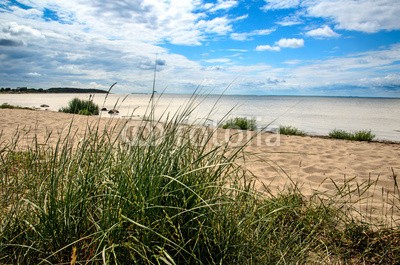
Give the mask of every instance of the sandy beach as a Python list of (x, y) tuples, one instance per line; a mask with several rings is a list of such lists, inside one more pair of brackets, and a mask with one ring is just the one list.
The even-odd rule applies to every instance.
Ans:
[[(273, 135), (269, 133), (261, 133), (256, 140), (245, 149), (248, 154), (246, 161), (241, 161), (258, 179), (257, 189), (261, 191), (268, 191), (275, 192), (279, 190), (284, 190), (286, 186), (295, 183), (303, 194), (309, 196), (316, 192), (320, 193), (335, 194), (346, 181), (354, 190), (354, 194), (342, 198), (349, 200), (358, 200), (356, 194), (361, 192), (363, 186), (371, 185), (369, 191), (363, 194), (362, 199), (358, 204), (361, 211), (367, 211), (369, 217), (376, 220), (387, 219), (391, 222), (400, 223), (399, 196), (395, 188), (396, 182), (394, 175), (400, 174), (400, 144), (395, 143), (365, 142), (355, 142), (307, 136), (295, 136)], [(45, 111), (17, 110), (1, 109), (0, 114), (0, 120), (1, 130), (0, 143), (9, 142), (19, 132), (21, 139), (28, 143), (37, 134), (39, 144), (54, 141), (70, 130), (77, 133), (78, 137), (84, 137), (87, 125), (95, 123), (100, 118)], [(119, 119), (112, 120), (105, 118), (100, 121), (100, 126), (115, 124)], [(274, 144), (265, 144), (270, 143), (272, 138)], [(341, 192), (346, 193), (347, 189)]]

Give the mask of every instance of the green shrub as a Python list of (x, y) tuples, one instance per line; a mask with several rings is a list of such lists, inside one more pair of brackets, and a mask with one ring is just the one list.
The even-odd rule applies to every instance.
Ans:
[(353, 135), (353, 140), (362, 141), (372, 141), (375, 137), (375, 135), (369, 130), (362, 130), (360, 131), (356, 131)]
[(80, 110), (78, 114), (81, 115), (92, 115), (88, 109), (84, 109)]
[(257, 128), (257, 124), (255, 119), (250, 119), (243, 117), (236, 117), (226, 121), (221, 127), (224, 129), (235, 129), (246, 130), (255, 131)]
[(341, 139), (359, 141), (372, 141), (375, 137), (375, 135), (369, 130), (363, 130), (357, 131), (353, 133), (342, 130), (339, 130), (335, 129), (329, 133), (330, 138)]
[(305, 132), (298, 129), (292, 126), (280, 126), (279, 129), (279, 133), (285, 135), (294, 135), (303, 136), (307, 134)]
[(351, 140), (352, 138), (352, 134), (349, 132), (342, 130), (338, 130), (336, 129), (332, 131), (329, 134), (329, 135), (331, 138), (340, 139), (344, 139)]
[(90, 100), (83, 100), (78, 98), (74, 98), (68, 103), (68, 107), (62, 108), (58, 111), (62, 112), (85, 115), (98, 115), (99, 113), (99, 106), (92, 101)]

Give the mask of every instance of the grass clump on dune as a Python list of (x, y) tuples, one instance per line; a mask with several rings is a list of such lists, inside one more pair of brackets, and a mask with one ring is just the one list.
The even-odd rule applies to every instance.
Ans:
[(341, 139), (359, 141), (372, 141), (375, 137), (375, 135), (369, 130), (363, 130), (357, 131), (353, 133), (342, 130), (335, 129), (329, 133), (330, 138)]
[(255, 119), (253, 119), (242, 117), (235, 117), (224, 122), (221, 126), (224, 129), (233, 129), (248, 130), (253, 131), (257, 130), (257, 124)]
[(91, 100), (83, 100), (78, 98), (74, 98), (69, 102), (67, 107), (62, 108), (59, 110), (60, 112), (77, 114), (82, 115), (98, 115), (99, 113), (99, 106), (96, 104)]
[(0, 105), (0, 109), (22, 109), (33, 110), (33, 108), (25, 107), (11, 105), (7, 103), (4, 103)]
[[(340, 261), (364, 262), (376, 258), (381, 262), (392, 263), (400, 262), (400, 247), (392, 244), (397, 230), (389, 230), (388, 234), (374, 234), (349, 218), (342, 205), (336, 205), (333, 200), (307, 200), (295, 186), (277, 194), (261, 194), (254, 189), (255, 182), (249, 173), (235, 162), (243, 153), (243, 147), (232, 147), (228, 144), (213, 145), (216, 129), (201, 130), (195, 125), (181, 125), (191, 110), (190, 102), (187, 107), (166, 122), (144, 121), (140, 124), (132, 124), (127, 120), (123, 130), (113, 127), (101, 132), (95, 124), (89, 127), (83, 140), (72, 142), (69, 137), (61, 137), (55, 145), (44, 146), (33, 143), (29, 148), (21, 150), (16, 146), (18, 139), (0, 149), (0, 264), (52, 264), (69, 263), (84, 264), (88, 263), (119, 264), (287, 264)], [(370, 241), (362, 241), (367, 231)]]
[(280, 126), (279, 129), (279, 133), (285, 135), (290, 135), (305, 136), (306, 134), (305, 132), (300, 130), (295, 127), (291, 126)]

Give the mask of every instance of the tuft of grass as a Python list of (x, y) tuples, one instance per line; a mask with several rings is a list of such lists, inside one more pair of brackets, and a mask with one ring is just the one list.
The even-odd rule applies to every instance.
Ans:
[(372, 130), (362, 130), (354, 132), (353, 133), (342, 130), (335, 129), (329, 133), (330, 138), (341, 139), (359, 141), (372, 141), (375, 137), (375, 135), (370, 131)]
[(370, 131), (372, 130), (361, 130), (353, 133), (353, 140), (360, 141), (372, 141), (375, 137), (375, 135)]
[(295, 127), (291, 126), (280, 126), (279, 129), (279, 133), (285, 135), (290, 135), (305, 136), (306, 134), (305, 132), (300, 130)]
[(68, 106), (60, 109), (59, 112), (70, 113), (84, 115), (98, 115), (99, 113), (99, 106), (96, 104), (91, 100), (84, 100), (77, 98), (73, 98), (68, 104)]
[(220, 127), (221, 127), (224, 129), (233, 129), (248, 130), (253, 131), (257, 130), (257, 124), (255, 119), (253, 119), (242, 117), (235, 117), (224, 122)]
[(0, 105), (0, 109), (21, 109), (34, 110), (33, 108), (25, 107), (11, 105), (7, 103), (4, 103)]

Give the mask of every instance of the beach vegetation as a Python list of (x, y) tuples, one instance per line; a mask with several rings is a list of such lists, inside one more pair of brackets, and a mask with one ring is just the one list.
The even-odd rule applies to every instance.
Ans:
[(303, 131), (298, 129), (298, 128), (291, 126), (279, 126), (279, 133), (285, 135), (291, 135), (304, 136), (307, 134)]
[(7, 103), (4, 103), (0, 105), (0, 109), (21, 109), (34, 110), (33, 108), (27, 107), (23, 107), (19, 106), (11, 105)]
[(257, 130), (257, 125), (256, 120), (252, 118), (240, 117), (234, 117), (236, 118), (232, 118), (224, 122), (221, 126), (224, 129), (231, 129), (248, 130), (253, 131)]
[(99, 113), (99, 106), (96, 104), (91, 100), (83, 100), (78, 98), (74, 98), (69, 102), (67, 107), (64, 107), (59, 110), (60, 112), (77, 114), (84, 115), (98, 115)]
[(349, 132), (344, 130), (342, 130), (335, 129), (329, 133), (329, 137), (337, 139), (341, 139), (359, 141), (372, 141), (375, 137), (375, 135), (370, 131), (372, 130), (361, 130), (353, 132)]
[[(400, 227), (379, 227), (361, 221), (351, 214), (353, 198), (348, 197), (351, 192), (350, 186), (337, 186), (338, 194), (305, 196), (295, 182), (276, 193), (266, 191), (262, 193), (255, 189), (257, 179), (236, 161), (246, 155), (245, 146), (231, 146), (229, 142), (213, 145), (213, 136), (219, 129), (208, 128), (208, 133), (202, 133), (197, 124), (181, 126), (194, 105), (188, 103), (187, 108), (162, 122), (151, 120), (135, 125), (125, 119), (114, 125), (111, 120), (103, 131), (96, 123), (88, 125), (84, 138), (74, 142), (75, 133), (72, 129), (52, 144), (40, 145), (35, 138), (27, 148), (21, 150), (18, 137), (0, 147), (0, 263), (5, 264), (174, 264), (302, 264), (312, 263), (400, 264)], [(362, 193), (372, 185), (358, 186), (355, 192)], [(129, 133), (126, 129), (137, 128)]]

